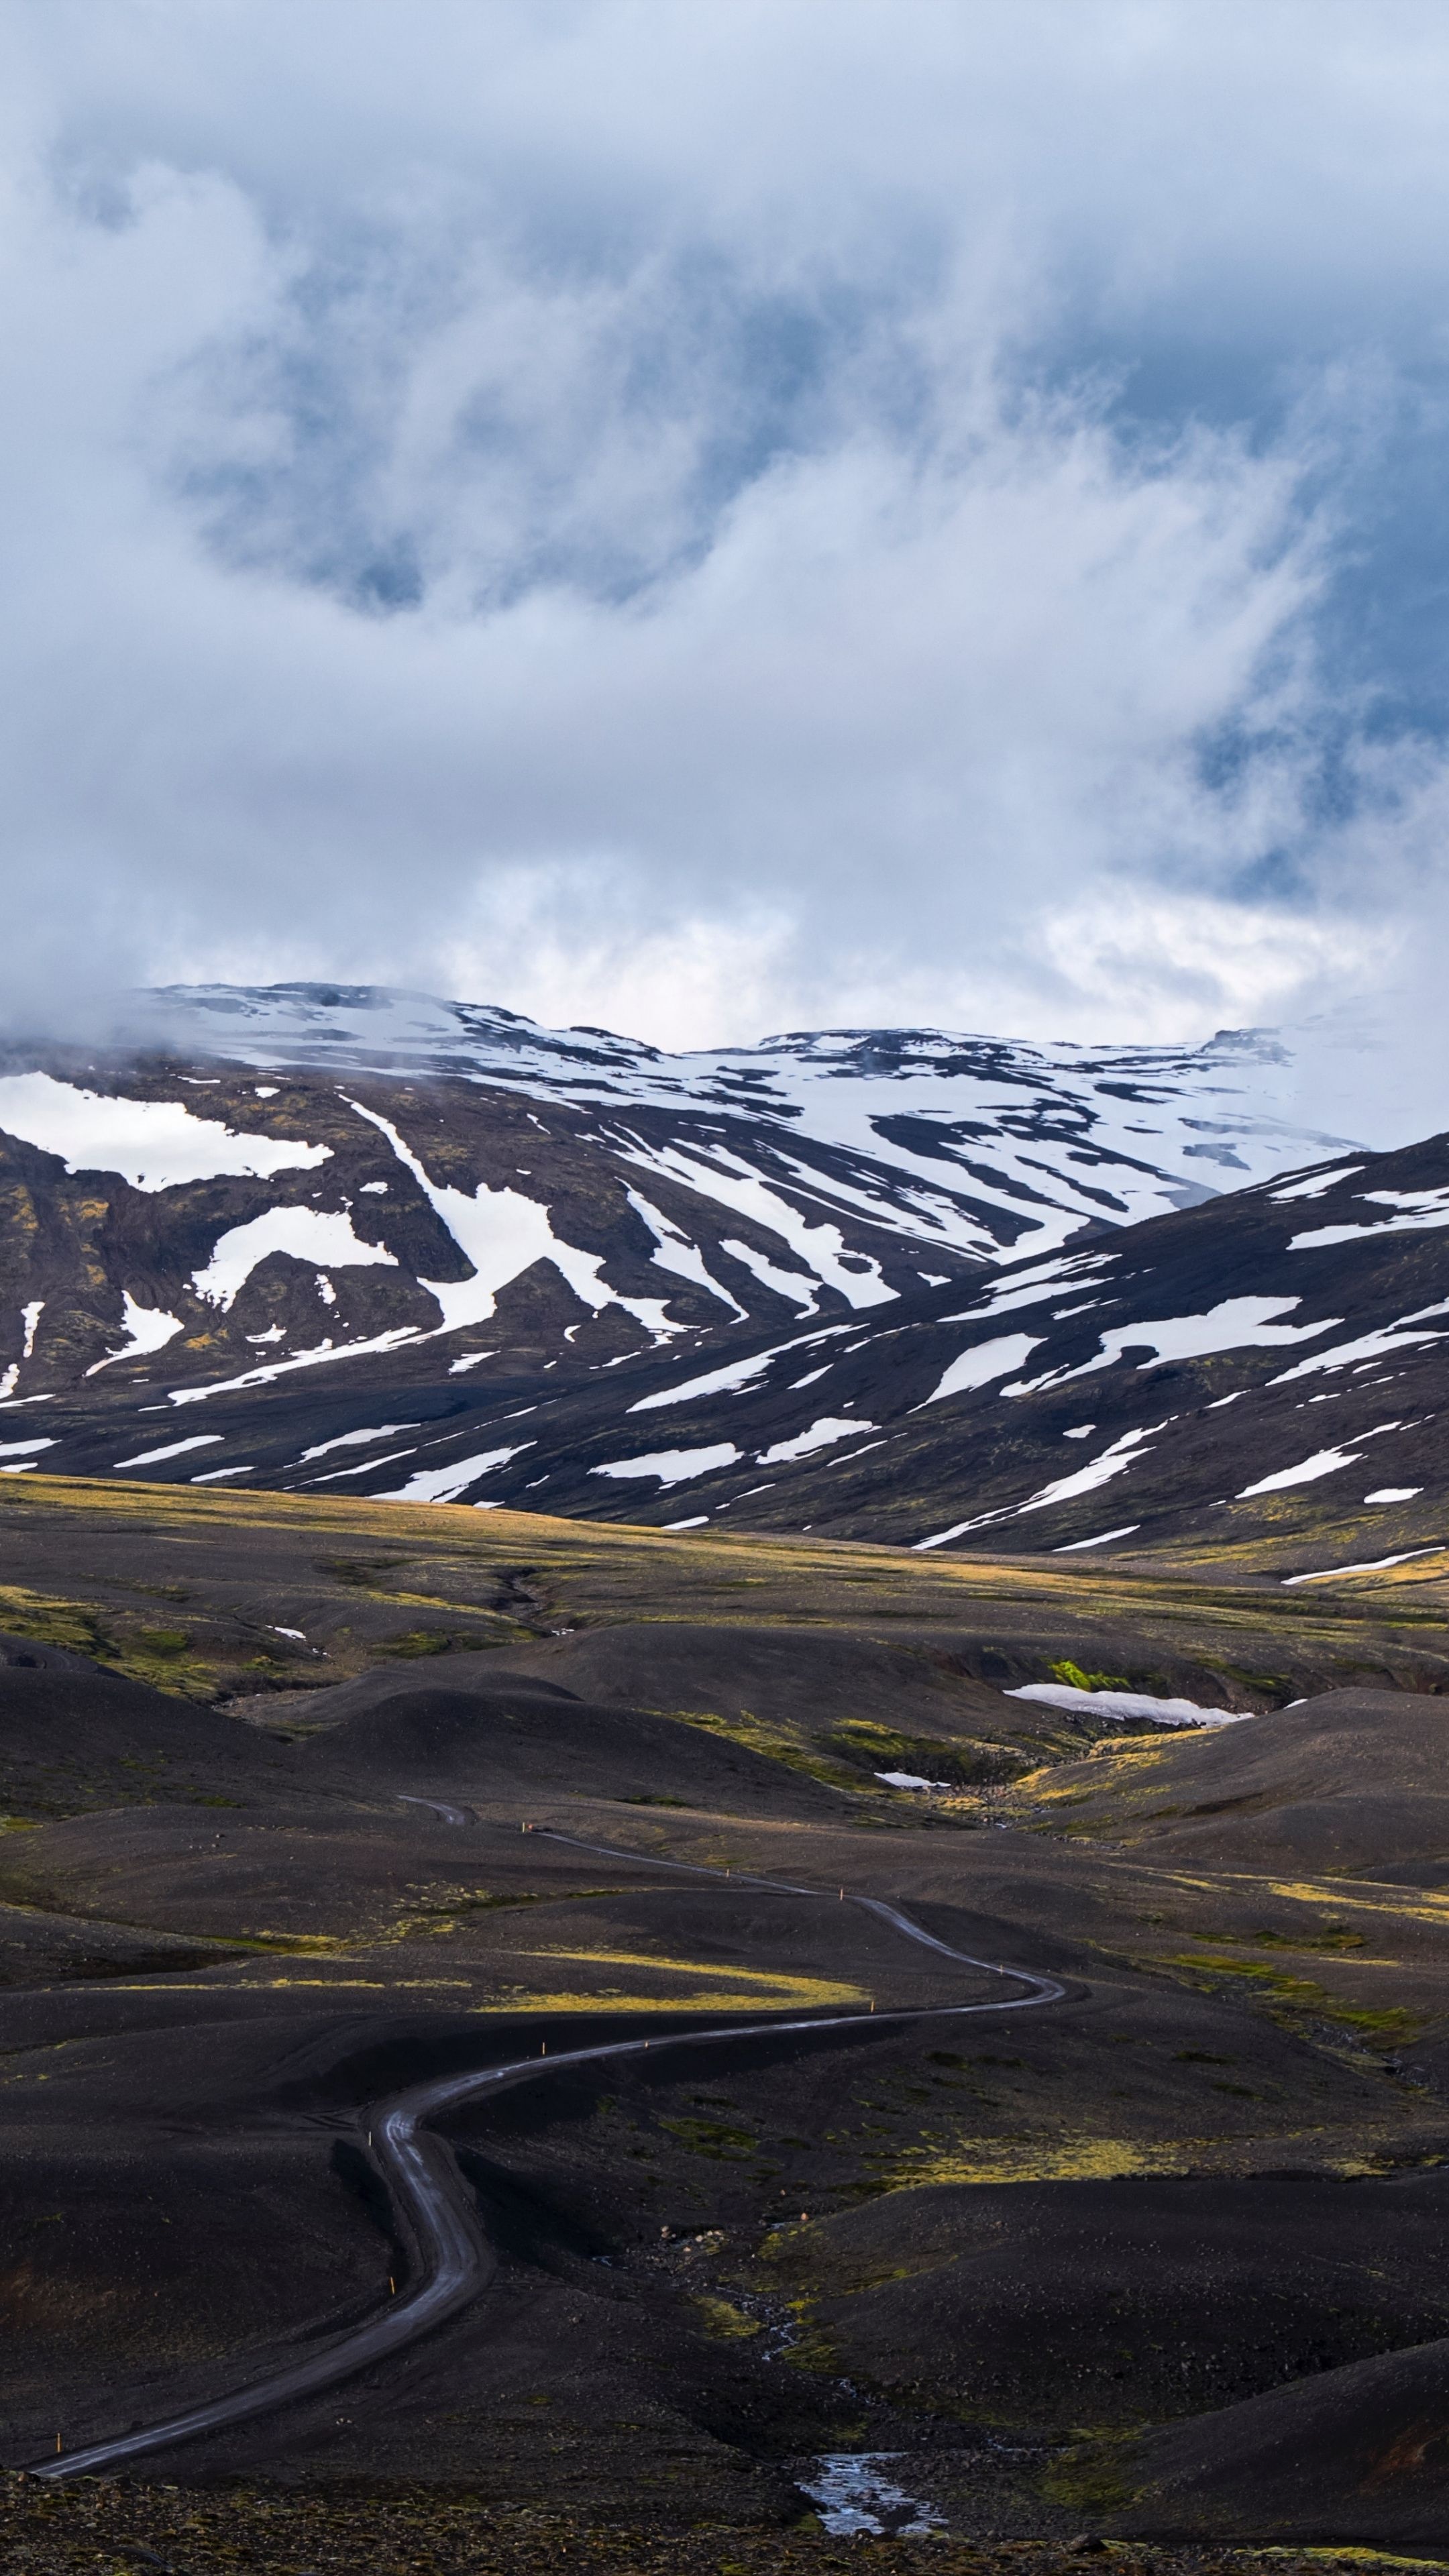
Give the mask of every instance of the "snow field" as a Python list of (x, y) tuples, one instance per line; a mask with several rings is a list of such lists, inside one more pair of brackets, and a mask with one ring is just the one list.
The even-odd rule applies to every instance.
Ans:
[(268, 1177), (285, 1169), (312, 1169), (332, 1157), (328, 1146), (233, 1132), (218, 1121), (196, 1116), (185, 1104), (121, 1098), (90, 1092), (39, 1071), (0, 1077), (0, 1130), (63, 1160), (69, 1173), (95, 1171), (115, 1173), (148, 1194), (206, 1179), (230, 1176)]

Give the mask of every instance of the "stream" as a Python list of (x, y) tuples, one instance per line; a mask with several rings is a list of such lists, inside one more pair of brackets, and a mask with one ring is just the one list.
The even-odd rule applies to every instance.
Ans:
[(798, 2486), (816, 2503), (824, 2529), (835, 2535), (926, 2536), (945, 2528), (944, 2518), (928, 2505), (910, 2497), (884, 2472), (905, 2454), (894, 2452), (846, 2452), (821, 2455), (816, 2464), (819, 2475), (797, 2479)]

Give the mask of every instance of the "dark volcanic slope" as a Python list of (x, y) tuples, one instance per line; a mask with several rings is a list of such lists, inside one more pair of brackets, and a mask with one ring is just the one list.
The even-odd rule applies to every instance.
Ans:
[[(1041, 1503), (1034, 1545), (1094, 1540), (1107, 1527), (1087, 1499), (1129, 1466), (1054, 1445), (1083, 1422), (1035, 1396), (1093, 1365), (1095, 1330), (1056, 1328), (1092, 1305), (1109, 1331), (1139, 1321), (1154, 1361), (1142, 1393), (1156, 1402), (1181, 1358), (1216, 1361), (1211, 1388), (1339, 1308), (1354, 1326), (1383, 1323), (1377, 1273), (1289, 1256), (1287, 1222), (1250, 1239), (1212, 1193), (1331, 1144), (1280, 1115), (1285, 1050), (1260, 1033), (1226, 1033), (1202, 1049), (1048, 1050), (912, 1030), (794, 1036), (754, 1049), (669, 1059), (596, 1031), (545, 1032), (503, 1014), (388, 993), (288, 989), (165, 996), (166, 1051), (103, 1060), (10, 1052), (0, 1080), (0, 1473), (73, 1472), (547, 1507), (586, 1516), (698, 1521), (727, 1508), (757, 1523), (920, 1541)], [(1133, 1489), (1158, 1415), (1122, 1402), (1120, 1369), (1094, 1410), (1134, 1442)], [(1172, 1458), (1166, 1483), (1195, 1512), (1215, 1499), (1216, 1460)], [(1433, 1227), (1436, 1209), (1416, 1204), (1375, 1222)], [(1395, 1182), (1396, 1165), (1363, 1163), (1357, 1180)], [(1183, 1345), (1186, 1316), (1215, 1322)]]
[(11, 1662), (0, 1665), (0, 1812), (29, 1817), (109, 1809), (161, 1799), (207, 1802), (284, 1777), (274, 1752), (245, 1741), (241, 1731), (191, 1703), (99, 1667), (84, 1669), (26, 1669)]
[(1098, 1831), (1166, 1857), (1218, 1867), (1297, 1871), (1332, 1876), (1355, 1873), (1436, 1886), (1449, 1874), (1449, 1698), (1347, 1688), (1214, 1735), (1150, 1741), (1062, 1767), (1034, 1787), (1034, 1811), (1075, 1834)]
[(465, 1798), (578, 1796), (720, 1808), (756, 1808), (805, 1817), (839, 1817), (844, 1793), (789, 1771), (750, 1748), (653, 1713), (588, 1701), (546, 1680), (500, 1675), (494, 1657), (450, 1656), (443, 1675), (425, 1670), (373, 1673), (308, 1699), (307, 1721), (329, 1731), (297, 1776), (330, 1776), (369, 1790), (387, 1786)]
[(0, 1395), (29, 1401), (84, 1386), (89, 1407), (114, 1416), (154, 1394), (207, 1398), (229, 1384), (272, 1389), (275, 1411), (303, 1381), (445, 1390), (452, 1417), (552, 1364), (573, 1376), (672, 1344), (861, 1315), (929, 1285), (968, 1282), (996, 1263), (1208, 1197), (1218, 1186), (1336, 1143), (1273, 1114), (1285, 1050), (1253, 1032), (1196, 1049), (1042, 1050), (916, 1030), (797, 1036), (758, 1050), (670, 1059), (597, 1031), (546, 1032), (509, 1014), (385, 992), (294, 988), (159, 997), (167, 1048), (139, 1056), (9, 1051), (0, 1078), (0, 1265), (13, 1311), (0, 1321)]
[(534, 1676), (586, 1701), (719, 1719), (813, 1744), (863, 1729), (936, 1740), (958, 1734), (1066, 1747), (1111, 1729), (1085, 1701), (1066, 1710), (1006, 1695), (1021, 1686), (1055, 1685), (1062, 1662), (1147, 1692), (1229, 1709), (1263, 1709), (1352, 1684), (1430, 1693), (1449, 1682), (1449, 1615), (1439, 1554), (1338, 1586), (1287, 1587), (1264, 1575), (1147, 1572), (1095, 1556), (972, 1559), (729, 1530), (687, 1535), (534, 1515), (115, 1481), (74, 1482), (37, 1475), (0, 1483), (1, 1616), (27, 1639), (67, 1649), (83, 1638), (95, 1662), (201, 1703), (266, 1707), (289, 1726), (325, 1687), (376, 1666), (424, 1662), (435, 1674), (486, 1648), (497, 1669)]
[[(363, 1377), (317, 1370), (172, 1390), (146, 1383), (14, 1409), (11, 1465), (426, 1500), (458, 1500), (676, 1526), (753, 1526), (934, 1548), (1245, 1552), (1286, 1579), (1433, 1549), (1449, 1539), (1440, 1403), (1449, 1338), (1449, 1138), (1322, 1166), (998, 1271), (984, 1291), (920, 1284), (851, 1315), (765, 1335), (747, 1318), (691, 1338), (687, 1351), (639, 1350), (588, 1360), (583, 1339), (564, 1344), (559, 1366), (508, 1356), (506, 1377), (431, 1358), (453, 1340), (373, 1354)], [(597, 1329), (624, 1331), (614, 1306)]]
[(1113, 2526), (1131, 2535), (1361, 2544), (1443, 2552), (1449, 2527), (1445, 2501), (1449, 2480), (1449, 2430), (1443, 2395), (1449, 2376), (1449, 2341), (1440, 2339), (1305, 2379), (1156, 2435), (1113, 2463), (1120, 2494), (1130, 2479), (1137, 2492)]
[[(167, 2417), (389, 2309), (416, 2258), (373, 2133), (378, 2105), (419, 2082), (518, 2064), (527, 2078), (443, 2114), (463, 2208), (490, 2249), (472, 2303), (413, 2348), (299, 2404), (150, 2461), (161, 2494), (193, 2488), (197, 2563), (240, 2472), (320, 2493), (428, 2481), (443, 2519), (457, 2496), (674, 2531), (707, 2522), (787, 2530), (822, 2454), (871, 2450), (957, 2534), (1069, 2536), (1087, 2526), (1444, 2544), (1433, 2380), (1449, 2329), (1449, 1848), (1440, 1845), (1445, 1613), (1438, 1585), (1367, 1578), (1357, 1591), (1145, 1574), (1088, 1558), (976, 1561), (746, 1535), (689, 1537), (509, 1514), (24, 1478), (0, 1488), (7, 1571), (0, 1710), (12, 1805), (0, 1853), (7, 1996), (0, 2126), (0, 2401), (12, 2463)], [(1085, 1713), (1004, 1696), (1063, 1657), (1261, 1712), (1215, 1736), (1165, 1744), (1176, 1819), (1132, 1808), (1133, 1767), (1111, 1755), (1060, 1766)], [(1040, 1965), (1063, 1990), (1050, 2008), (963, 2015), (996, 1981), (893, 1929), (891, 1905), (969, 1959)], [(950, 1794), (893, 1793), (874, 1775), (917, 1760)], [(568, 2049), (629, 2037), (638, 2055), (570, 2066)], [(170, 1674), (165, 1693), (96, 1665)], [(1379, 1690), (1320, 1689), (1369, 1670)]]

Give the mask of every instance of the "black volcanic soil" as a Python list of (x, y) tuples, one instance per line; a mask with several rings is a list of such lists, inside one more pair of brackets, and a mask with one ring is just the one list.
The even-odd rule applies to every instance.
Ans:
[[(1356, 1607), (1027, 1562), (983, 1572), (886, 1557), (314, 1503), (32, 1488), (14, 1509), (13, 1651), (61, 1658), (0, 1665), (9, 1829), (0, 1838), (9, 1963), (0, 2087), (0, 2403), (17, 2467), (212, 2393), (386, 2301), (410, 2259), (368, 2140), (373, 2105), (423, 2077), (648, 2033), (648, 2056), (539, 2076), (450, 2114), (446, 2128), (497, 2263), (474, 2303), (406, 2354), (300, 2406), (150, 2457), (136, 2484), (27, 2497), (12, 2564), (66, 2567), (131, 2539), (177, 2567), (212, 2565), (231, 2544), (280, 2569), (346, 2563), (360, 2497), (380, 2497), (371, 2564), (529, 2565), (536, 2545), (601, 2565), (653, 2564), (654, 2532), (684, 2566), (828, 2563), (826, 2540), (797, 2531), (822, 2454), (878, 2451), (954, 2537), (1034, 2566), (1085, 2529), (1145, 2545), (1325, 2541), (1449, 2551), (1437, 2389), (1449, 2334), (1449, 1865), (1437, 1867), (1439, 1699), (1379, 1687), (1273, 1706), (1326, 1663), (1413, 1678), (1422, 1630), (1395, 1630), (1381, 1595)], [(1169, 1659), (1259, 1711), (1223, 1733), (1082, 1751), (1071, 1717), (1004, 1697), (998, 1683), (1073, 1652), (1108, 1672)], [(974, 2017), (956, 2008), (1001, 1998), (989, 1975), (910, 1944), (851, 1897), (889, 1898), (953, 1948), (1056, 1973), (1066, 1999)], [(179, 1622), (169, 1690), (147, 1682), (126, 1607), (143, 1583)], [(925, 1799), (878, 1783), (887, 1741), (959, 1756), (965, 1778)], [(268, 1616), (295, 1653), (211, 1669), (186, 1641)], [(507, 1642), (420, 1651), (453, 1623), (470, 1591)], [(808, 2014), (861, 2017), (814, 2033), (744, 2029)]]
[[(85, 2576), (98, 2565), (183, 2567), (205, 2576), (244, 2564), (268, 2570), (347, 2576), (364, 2567), (380, 2576), (553, 2576), (561, 2564), (586, 2576), (811, 2576), (857, 2563), (858, 2545), (809, 2528), (761, 2531), (724, 2525), (669, 2531), (599, 2523), (557, 2511), (492, 2512), (470, 2497), (440, 2500), (435, 2490), (400, 2486), (362, 2494), (301, 2492), (239, 2484), (208, 2493), (107, 2481), (48, 2493), (19, 2478), (0, 2482), (0, 2517), (14, 2566), (41, 2576)], [(896, 2576), (975, 2576), (982, 2568), (1019, 2570), (1019, 2576), (1068, 2576), (1081, 2565), (1081, 2544), (1008, 2544), (999, 2550), (936, 2535), (927, 2540), (885, 2539), (872, 2544), (869, 2563)], [(1181, 2549), (1117, 2550), (1112, 2562), (1131, 2576), (1246, 2576), (1258, 2563), (1252, 2552), (1191, 2545)], [(1321, 2557), (1287, 2554), (1278, 2560), (1286, 2576), (1316, 2576)]]
[(782, 1766), (748, 1747), (647, 1712), (586, 1699), (532, 1674), (512, 1682), (490, 1656), (449, 1657), (445, 1667), (366, 1675), (310, 1699), (306, 1719), (328, 1731), (294, 1775), (350, 1781), (363, 1791), (392, 1783), (400, 1789), (518, 1797), (525, 1801), (564, 1795), (714, 1808), (740, 1806), (819, 1819), (839, 1817), (843, 1794)]

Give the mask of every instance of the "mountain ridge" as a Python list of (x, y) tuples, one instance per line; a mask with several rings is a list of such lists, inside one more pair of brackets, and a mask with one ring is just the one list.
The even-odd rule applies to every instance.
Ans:
[[(945, 1548), (1196, 1547), (1235, 1531), (1250, 1549), (1338, 1548), (1337, 1476), (1381, 1438), (1391, 1466), (1345, 1527), (1371, 1523), (1411, 1553), (1441, 1540), (1434, 1438), (1441, 1333), (1414, 1321), (1444, 1301), (1445, 1140), (1378, 1154), (1301, 1130), (1273, 1109), (1290, 1050), (1265, 1032), (1228, 1032), (1196, 1049), (1036, 1049), (924, 1031), (801, 1032), (759, 1047), (672, 1057), (596, 1031), (546, 1032), (510, 1013), (373, 988), (291, 987), (170, 993), (170, 1053), (9, 1049), (0, 1093), (0, 1470), (266, 1484), (702, 1527), (723, 1511), (750, 1525)], [(1340, 1439), (1294, 1460), (1287, 1415), (1333, 1396)], [(1360, 1395), (1402, 1378), (1415, 1421), (1360, 1422)], [(1357, 1335), (1376, 1356), (1331, 1363), (1299, 1399), (1282, 1381)], [(1332, 1560), (1283, 1561), (1283, 1580)]]

